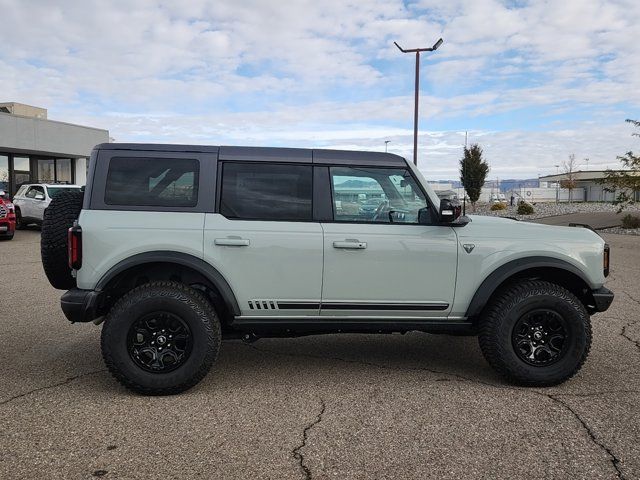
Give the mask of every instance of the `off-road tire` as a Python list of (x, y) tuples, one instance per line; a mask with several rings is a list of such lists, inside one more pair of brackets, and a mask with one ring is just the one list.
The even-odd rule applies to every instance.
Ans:
[[(132, 290), (119, 299), (106, 316), (101, 336), (101, 346), (103, 358), (108, 369), (117, 381), (132, 391), (145, 395), (170, 395), (180, 393), (196, 385), (206, 376), (217, 357), (221, 342), (221, 328), (219, 319), (212, 305), (199, 291), (181, 283), (166, 281), (143, 284)], [(169, 312), (180, 317), (188, 326), (191, 332), (192, 344), (191, 353), (182, 365), (168, 372), (151, 372), (143, 369), (134, 361), (127, 348), (127, 336), (132, 325), (139, 317), (159, 311)]]
[[(577, 373), (587, 358), (591, 343), (591, 327), (590, 318), (583, 304), (570, 292), (561, 286), (545, 281), (532, 280), (519, 282), (503, 290), (491, 301), (481, 319), (479, 331), (479, 342), (483, 355), (491, 366), (509, 381), (518, 385), (543, 387), (557, 385), (567, 380)], [(569, 342), (563, 356), (556, 362), (545, 366), (531, 365), (522, 360), (517, 354), (512, 341), (512, 332), (520, 317), (537, 308), (550, 309), (562, 316), (566, 323), (569, 331), (565, 341)]]
[(41, 236), (41, 255), (43, 267), (48, 280), (54, 288), (67, 290), (76, 287), (76, 280), (71, 274), (71, 270), (68, 264), (68, 230), (79, 216), (82, 206), (84, 193), (79, 190), (62, 191), (54, 198), (44, 212)]

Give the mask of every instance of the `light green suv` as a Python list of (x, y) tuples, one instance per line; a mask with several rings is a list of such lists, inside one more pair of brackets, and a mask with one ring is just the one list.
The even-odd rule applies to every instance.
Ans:
[(513, 383), (540, 386), (557, 384), (575, 375), (587, 357), (591, 341), (590, 315), (608, 309), (614, 295), (603, 286), (608, 272), (609, 248), (597, 234), (586, 228), (555, 227), (480, 216), (460, 217), (458, 204), (438, 198), (413, 164), (398, 156), (385, 153), (300, 149), (133, 144), (102, 144), (91, 155), (86, 191), (59, 194), (45, 212), (41, 251), (46, 274), (54, 287), (68, 290), (60, 300), (66, 317), (73, 322), (103, 323), (102, 352), (108, 368), (123, 385), (145, 394), (181, 393), (202, 380), (216, 359), (222, 338), (255, 339), (329, 333), (382, 333), (414, 331), (478, 335), (482, 351), (490, 364)]

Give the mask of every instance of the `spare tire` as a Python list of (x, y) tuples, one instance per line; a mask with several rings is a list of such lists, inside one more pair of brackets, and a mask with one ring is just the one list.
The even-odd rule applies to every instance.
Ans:
[(82, 207), (84, 192), (76, 189), (61, 192), (53, 198), (51, 202), (44, 212), (41, 237), (41, 257), (45, 273), (52, 286), (57, 289), (70, 289), (76, 287), (76, 280), (71, 274), (71, 270), (68, 264), (68, 230), (79, 215)]

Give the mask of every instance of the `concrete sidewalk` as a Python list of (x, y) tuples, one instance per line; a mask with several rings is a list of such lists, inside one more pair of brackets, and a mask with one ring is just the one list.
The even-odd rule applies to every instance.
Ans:
[(619, 214), (614, 212), (592, 212), (588, 213), (576, 213), (540, 218), (532, 221), (532, 222), (559, 226), (567, 226), (571, 223), (586, 224), (597, 230), (621, 225), (622, 218), (626, 213), (624, 212)]

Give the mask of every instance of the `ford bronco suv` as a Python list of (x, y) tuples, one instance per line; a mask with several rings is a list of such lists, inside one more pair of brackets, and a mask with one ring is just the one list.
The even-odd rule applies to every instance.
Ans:
[(69, 321), (103, 323), (101, 349), (108, 369), (124, 386), (144, 394), (173, 394), (198, 384), (216, 360), (222, 338), (256, 339), (330, 333), (385, 333), (413, 331), (478, 335), (481, 350), (491, 366), (515, 384), (544, 387), (566, 381), (581, 368), (591, 345), (590, 315), (608, 309), (614, 295), (603, 286), (609, 267), (609, 248), (597, 234), (586, 228), (555, 227), (482, 216), (461, 216), (458, 206), (447, 199), (440, 200), (413, 164), (398, 156), (385, 153), (308, 149), (122, 144), (99, 144), (91, 154), (86, 190), (59, 193), (45, 212), (41, 250), (46, 274), (54, 287), (68, 290), (61, 298), (61, 307)]

